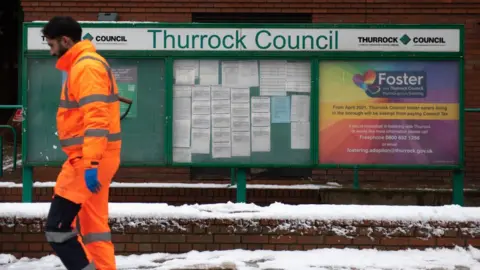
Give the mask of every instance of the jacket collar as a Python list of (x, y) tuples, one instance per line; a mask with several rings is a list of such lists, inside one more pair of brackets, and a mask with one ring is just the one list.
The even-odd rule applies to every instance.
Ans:
[(56, 64), (56, 68), (63, 71), (69, 72), (74, 63), (76, 62), (80, 55), (86, 52), (96, 52), (96, 48), (90, 40), (84, 40), (77, 43), (73, 46), (62, 56), (58, 59)]

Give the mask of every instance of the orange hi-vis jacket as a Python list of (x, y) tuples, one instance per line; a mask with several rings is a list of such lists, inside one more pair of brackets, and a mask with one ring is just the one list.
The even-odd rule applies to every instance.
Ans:
[(59, 107), (57, 113), (57, 129), (62, 149), (67, 155), (69, 159), (81, 157), (84, 162), (84, 166), (88, 168), (100, 161), (105, 151), (114, 150), (118, 151), (121, 147), (120, 106), (118, 99), (118, 89), (111, 69), (104, 58), (97, 54), (94, 45), (88, 40), (83, 40), (72, 47), (57, 61), (56, 68), (67, 72), (67, 78), (63, 86)]

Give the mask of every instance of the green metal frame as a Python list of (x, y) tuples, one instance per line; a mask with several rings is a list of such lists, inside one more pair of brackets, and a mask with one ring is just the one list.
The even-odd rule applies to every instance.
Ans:
[[(358, 169), (452, 170), (455, 172), (453, 197), (454, 203), (463, 205), (463, 186), (464, 152), (463, 136), (464, 132), (464, 86), (463, 73), (464, 63), (463, 58), (464, 26), (460, 24), (391, 25), (375, 24), (231, 24), (152, 23), (86, 23), (81, 26), (87, 28), (143, 28), (147, 29), (170, 28), (239, 28), (330, 29), (458, 29), (460, 33), (460, 52), (370, 52), (306, 51), (302, 52), (256, 51), (167, 51), (163, 50), (135, 51), (101, 51), (102, 55), (107, 58), (130, 59), (159, 58), (165, 60), (166, 91), (165, 95), (166, 117), (165, 151), (166, 157), (166, 162), (158, 163), (121, 163), (124, 167), (167, 166), (210, 167), (230, 167), (237, 183), (238, 201), (245, 201), (245, 168), (258, 167), (285, 167), (285, 165), (269, 164), (237, 164), (217, 163), (181, 164), (173, 163), (172, 153), (173, 143), (172, 135), (173, 93), (173, 63), (175, 59), (284, 59), (311, 60), (312, 91), (310, 96), (311, 102), (311, 163), (302, 165), (293, 165), (288, 167), (296, 167), (330, 169), (345, 168), (354, 170), (354, 187), (359, 188)], [(368, 165), (348, 164), (318, 164), (318, 119), (319, 109), (317, 105), (319, 92), (319, 62), (325, 60), (354, 60), (422, 60), (426, 61), (447, 60), (459, 60), (460, 66), (459, 139), (460, 160), (456, 165), (418, 165), (372, 164)], [(45, 23), (24, 23), (23, 34), (23, 47), (21, 60), (22, 78), (22, 103), (28, 116), (27, 99), (28, 86), (26, 60), (30, 58), (41, 58), (50, 57), (47, 51), (27, 51), (27, 38), (28, 28), (37, 27), (42, 27)], [(23, 170), (24, 192), (23, 201), (31, 201), (32, 179), (32, 166), (57, 166), (62, 164), (54, 163), (28, 163), (27, 143), (27, 130), (23, 127), (22, 138), (22, 154), (24, 162)], [(25, 127), (29, 117), (25, 117), (24, 123)]]

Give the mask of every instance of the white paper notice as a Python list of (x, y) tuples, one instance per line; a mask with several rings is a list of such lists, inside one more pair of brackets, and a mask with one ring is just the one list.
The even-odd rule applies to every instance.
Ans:
[(250, 132), (232, 132), (232, 156), (250, 156), (251, 152), (250, 137)]
[(201, 100), (210, 100), (210, 86), (198, 86), (198, 85), (192, 87), (192, 98), (194, 101)]
[(290, 92), (299, 92), (310, 93), (311, 85), (311, 71), (310, 62), (287, 62), (287, 77), (286, 90)]
[(254, 61), (248, 60), (250, 61), (239, 61), (239, 71), (238, 76), (240, 77), (239, 79), (238, 86), (254, 87), (258, 87), (259, 85), (258, 63), (257, 61), (253, 60)]
[(202, 129), (210, 128), (210, 115), (192, 115), (192, 128), (204, 128)]
[(230, 126), (231, 119), (230, 118), (230, 114), (213, 114), (212, 117), (212, 126), (215, 128), (229, 128)]
[(174, 86), (174, 97), (191, 97), (191, 86), (175, 85)]
[(230, 143), (231, 141), (231, 133), (230, 128), (213, 128), (212, 131), (212, 141), (215, 142), (226, 142)]
[(173, 119), (176, 120), (190, 120), (191, 116), (191, 98), (189, 97), (177, 97), (173, 99), (173, 108), (174, 106)]
[(250, 116), (232, 116), (231, 121), (232, 131), (250, 131)]
[(240, 79), (238, 75), (240, 71), (239, 69), (240, 69), (238, 61), (222, 61), (222, 85), (225, 86), (238, 86), (239, 84)]
[(271, 148), (270, 144), (271, 140), (270, 137), (271, 131), (270, 127), (252, 127), (251, 135), (252, 137), (252, 152), (270, 152)]
[(291, 121), (293, 122), (297, 121), (298, 122), (309, 122), (310, 120), (310, 97), (305, 95), (292, 95), (291, 98)]
[(294, 149), (310, 149), (310, 123), (308, 122), (292, 122), (291, 125), (291, 148)]
[(249, 116), (250, 114), (250, 104), (248, 103), (235, 103), (231, 104), (231, 115), (234, 116)]
[(199, 60), (175, 60), (174, 63), (174, 70), (179, 69), (190, 69), (195, 71), (194, 76), (194, 77), (198, 77), (199, 75)]
[(226, 99), (230, 100), (230, 88), (221, 86), (211, 86), (211, 99), (213, 100), (217, 100), (217, 99), (221, 100), (222, 99)]
[(250, 87), (259, 85), (258, 72), (258, 61), (247, 60), (249, 61), (222, 61), (222, 85), (226, 86), (237, 87)]
[(212, 158), (231, 158), (231, 144), (229, 141), (228, 143), (224, 142), (213, 142), (212, 145)]
[(282, 60), (261, 60), (260, 63), (260, 95), (286, 95), (286, 61)]
[(251, 122), (253, 127), (269, 127), (270, 125), (270, 113), (252, 113), (251, 118)]
[(192, 128), (191, 133), (191, 151), (192, 153), (201, 154), (209, 154), (210, 152), (210, 129), (202, 129)]
[(190, 120), (177, 120), (173, 121), (173, 146), (176, 147), (190, 147), (190, 124), (191, 124)]
[(191, 69), (175, 69), (175, 84), (180, 84), (193, 85), (195, 82), (195, 70)]
[(249, 88), (231, 88), (231, 102), (234, 103), (248, 103), (250, 100), (250, 92)]
[(193, 101), (192, 104), (192, 114), (206, 114), (210, 115), (210, 100), (205, 101), (203, 100), (201, 101)]
[(252, 112), (261, 113), (270, 113), (270, 98), (268, 97), (252, 97), (251, 102)]
[(190, 148), (173, 148), (173, 161), (179, 163), (191, 163), (191, 152)]
[(212, 100), (212, 113), (215, 114), (222, 114), (226, 113), (229, 114), (230, 112), (230, 100)]
[(200, 85), (217, 85), (219, 82), (219, 61), (217, 60), (200, 60), (199, 64), (200, 66), (199, 71)]

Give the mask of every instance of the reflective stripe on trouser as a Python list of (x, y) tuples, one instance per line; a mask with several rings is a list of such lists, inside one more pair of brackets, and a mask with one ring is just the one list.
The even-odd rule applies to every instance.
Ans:
[(45, 235), (48, 242), (65, 267), (70, 270), (95, 270), (96, 268), (92, 260), (88, 258), (87, 252), (78, 238), (78, 229), (72, 229), (72, 221), (79, 212), (81, 205), (59, 196), (54, 196), (49, 211), (47, 218)]
[(107, 242), (111, 242), (112, 238), (111, 236), (111, 232), (87, 233), (83, 235), (81, 232), (81, 224), (80, 219), (77, 215), (76, 222), (76, 231), (80, 232), (79, 235), (81, 236), (82, 242), (85, 246), (91, 243), (104, 241)]
[(81, 208), (72, 224), (80, 233), (78, 239), (82, 244), (89, 260), (95, 262), (95, 267), (99, 270), (116, 270), (116, 265), (114, 251), (110, 229), (108, 222), (108, 210), (109, 188), (111, 181), (119, 166), (120, 161), (119, 152), (115, 153), (106, 150), (98, 167), (98, 176), (101, 183), (102, 187), (98, 193), (93, 194), (85, 187), (83, 176), (83, 163), (80, 159), (67, 162), (62, 169), (63, 174), (61, 173), (58, 178), (55, 190), (56, 193), (63, 193), (66, 197), (70, 196), (82, 204)]

